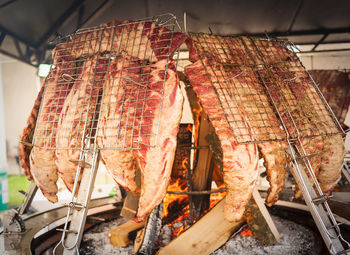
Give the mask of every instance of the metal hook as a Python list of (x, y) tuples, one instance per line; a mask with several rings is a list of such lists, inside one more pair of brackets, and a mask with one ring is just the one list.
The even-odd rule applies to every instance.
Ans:
[(71, 80), (75, 81), (76, 79), (72, 76), (66, 73), (64, 73), (63, 75), (62, 73), (62, 78), (66, 81), (73, 81)]

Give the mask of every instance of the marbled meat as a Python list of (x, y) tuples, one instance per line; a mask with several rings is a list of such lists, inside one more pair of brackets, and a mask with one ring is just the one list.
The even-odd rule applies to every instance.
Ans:
[(56, 144), (56, 164), (59, 175), (64, 182), (67, 188), (72, 192), (74, 184), (82, 146), (88, 145), (89, 141), (88, 137), (92, 137), (96, 129), (97, 119), (96, 112), (100, 98), (102, 93), (107, 66), (107, 60), (96, 57), (83, 63), (81, 73), (77, 78), (63, 105), (60, 117), (59, 116)]
[[(256, 144), (247, 144), (239, 145), (236, 140), (232, 130), (226, 118), (223, 110), (220, 106), (220, 101), (213, 85), (217, 80), (212, 80), (216, 77), (212, 68), (205, 70), (205, 66), (210, 66), (207, 59), (202, 59), (186, 67), (185, 72), (189, 79), (201, 103), (211, 122), (220, 141), (223, 153), (223, 162), (224, 180), (227, 190), (225, 209), (225, 218), (231, 221), (239, 220), (243, 215), (247, 203), (251, 196), (258, 174), (258, 160), (259, 156), (258, 149)], [(238, 111), (236, 116), (240, 116)], [(200, 62), (203, 61), (204, 65)]]
[(55, 164), (55, 150), (57, 139), (58, 126), (57, 126), (59, 115), (62, 109), (63, 104), (73, 84), (73, 80), (64, 76), (72, 77), (74, 76), (75, 68), (75, 63), (73, 62), (66, 61), (57, 54), (54, 62), (56, 67), (52, 69), (47, 79), (46, 80), (44, 93), (41, 104), (40, 114), (37, 121), (36, 130), (34, 140), (34, 146), (30, 154), (30, 171), (36, 184), (40, 189), (45, 197), (51, 202), (57, 202), (57, 187), (56, 183), (58, 178), (56, 165)]

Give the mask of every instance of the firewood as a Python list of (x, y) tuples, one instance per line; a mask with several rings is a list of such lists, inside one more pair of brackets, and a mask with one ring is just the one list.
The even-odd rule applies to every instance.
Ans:
[(145, 228), (143, 228), (137, 232), (137, 234), (136, 238), (134, 242), (134, 254), (138, 254), (139, 251), (141, 247), (145, 232)]
[(144, 227), (145, 223), (144, 221), (140, 222), (136, 222), (132, 220), (129, 221), (123, 224), (112, 230), (108, 231), (108, 236), (112, 245), (118, 247), (124, 247), (128, 245), (131, 241), (129, 238), (129, 234), (132, 232)]
[(225, 243), (230, 237), (243, 223), (244, 219), (234, 222), (227, 221), (224, 216), (224, 208), (225, 198), (220, 202), (196, 223), (178, 237), (170, 242), (167, 246), (163, 247), (158, 253), (160, 255), (175, 255), (179, 254), (194, 255), (202, 254), (201, 255), (209, 254), (213, 252)]
[(120, 215), (125, 218), (129, 219), (133, 219), (136, 215), (138, 207), (140, 195), (141, 179), (141, 174), (139, 170), (135, 172), (137, 173), (135, 177), (137, 185), (138, 191), (139, 192), (135, 193), (127, 192), (127, 195), (124, 201), (122, 210), (121, 211)]
[(136, 215), (138, 207), (140, 195), (129, 192), (127, 192), (127, 195), (124, 201), (123, 207), (121, 211), (120, 215), (125, 218), (130, 219), (134, 218)]
[[(192, 183), (192, 188), (194, 191), (211, 190), (211, 180), (213, 167), (212, 156), (212, 152), (209, 148), (203, 148), (197, 151), (198, 155), (196, 160), (197, 164), (193, 170)], [(198, 142), (198, 146), (204, 146), (209, 146), (206, 137), (208, 134), (214, 132), (214, 129), (211, 124), (206, 113), (202, 110), (198, 99), (194, 91), (191, 86), (187, 86), (186, 89), (187, 96), (192, 110), (193, 118), (195, 119), (199, 119), (200, 125), (199, 124)], [(208, 209), (209, 205), (210, 195), (206, 194), (207, 195), (202, 195), (193, 197), (192, 200), (194, 207), (194, 217), (199, 217), (204, 210)], [(199, 112), (202, 115), (198, 116)], [(186, 80), (183, 81), (186, 83)]]
[(268, 211), (267, 210), (263, 200), (260, 195), (257, 189), (254, 189), (253, 193), (252, 198), (248, 203), (246, 207), (244, 215), (247, 223), (251, 230), (252, 230), (253, 236), (261, 242), (266, 245), (271, 245), (275, 244), (280, 240), (280, 236), (278, 231)]

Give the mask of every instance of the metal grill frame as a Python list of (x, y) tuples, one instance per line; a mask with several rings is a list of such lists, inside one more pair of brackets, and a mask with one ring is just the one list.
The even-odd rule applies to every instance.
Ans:
[[(106, 74), (102, 80), (96, 79), (96, 71), (97, 63), (94, 67), (93, 78), (89, 82), (93, 84), (89, 92), (85, 98), (89, 97), (86, 112), (87, 114), (93, 106), (95, 108), (92, 119), (88, 121), (88, 113), (85, 119), (73, 120), (83, 126), (81, 132), (77, 132), (75, 139), (82, 141), (75, 147), (60, 147), (52, 143), (53, 138), (52, 133), (57, 133), (58, 127), (52, 128), (53, 132), (42, 136), (38, 136), (38, 128), (40, 121), (36, 123), (33, 137), (32, 146), (48, 149), (61, 149), (82, 150), (86, 141), (86, 138), (90, 139), (89, 143), (92, 143), (95, 148), (102, 149), (138, 149), (141, 144), (151, 147), (156, 146), (158, 137), (160, 117), (163, 102), (164, 86), (167, 76), (168, 65), (170, 60), (171, 47), (174, 33), (182, 30), (176, 18), (173, 14), (168, 13), (166, 14), (141, 19), (111, 26), (103, 27), (98, 26), (84, 29), (77, 30), (73, 35), (69, 35), (58, 39), (57, 47), (63, 44), (71, 45), (71, 49), (67, 51), (72, 51), (75, 44), (79, 46), (81, 42), (85, 43), (90, 40), (90, 44), (86, 55), (90, 55), (91, 42), (95, 42), (96, 40), (100, 40), (99, 44), (94, 46), (97, 50), (95, 60), (97, 62), (101, 60), (106, 60)], [(122, 44), (132, 42), (132, 52), (134, 52), (134, 48), (138, 47), (140, 53), (140, 45), (135, 45), (135, 41), (139, 39), (142, 42), (146, 42), (145, 46), (151, 43), (149, 38), (145, 39), (137, 37), (137, 32), (132, 39), (129, 32), (125, 40), (120, 37), (119, 49), (112, 49), (115, 36), (115, 31), (118, 26), (128, 26), (141, 24), (144, 22), (152, 22), (158, 27), (167, 27), (170, 38), (162, 39), (167, 42), (167, 46), (159, 49), (168, 51), (166, 55), (160, 54), (166, 57), (166, 63), (164, 73), (163, 85), (161, 90), (160, 97), (159, 116), (157, 116), (157, 124), (156, 132), (151, 134), (146, 134), (142, 133), (142, 120), (144, 113), (139, 116), (134, 115), (134, 124), (136, 118), (140, 119), (139, 136), (144, 135), (154, 136), (153, 144), (145, 144), (133, 139), (135, 126), (134, 126), (127, 132), (131, 134), (131, 139), (133, 142), (127, 146), (125, 142), (122, 146), (99, 148), (96, 143), (102, 107), (102, 103), (106, 95), (104, 91), (106, 87), (107, 83), (110, 79), (107, 75), (114, 70), (110, 70), (110, 64), (113, 59), (123, 54)], [(109, 52), (100, 54), (101, 43), (104, 35), (103, 30), (112, 29), (113, 33), (107, 43), (111, 41)], [(100, 94), (96, 104), (92, 105), (90, 103), (93, 96), (92, 93), (95, 89), (99, 89), (96, 83), (103, 83), (99, 88), (103, 90), (102, 95)], [(155, 59), (152, 64), (152, 59), (148, 60), (145, 58), (139, 60), (140, 64), (139, 67), (144, 70), (148, 68), (158, 60)], [(79, 75), (62, 74), (63, 85), (72, 81), (74, 84)], [(87, 37), (91, 33), (97, 33), (98, 37), (89, 38), (85, 41), (79, 41), (69, 44), (71, 40), (77, 36), (80, 38)], [(81, 62), (89, 61), (89, 57), (84, 57), (80, 59), (75, 59), (69, 62), (75, 64)], [(34, 142), (39, 139), (47, 140), (44, 146), (39, 146)], [(40, 120), (44, 107), (41, 103), (37, 120)], [(55, 86), (56, 82), (44, 88), (43, 100), (45, 97), (49, 86)], [(75, 137), (71, 137), (71, 132), (67, 132), (69, 137), (63, 137), (70, 141)], [(123, 73), (128, 72), (127, 68), (123, 66), (120, 72)], [(153, 91), (145, 86), (144, 93), (146, 96), (147, 91)], [(173, 60), (177, 65), (177, 60), (175, 57), (177, 50), (174, 54)], [(122, 79), (131, 79), (127, 75), (123, 75)], [(121, 119), (116, 125), (121, 129)], [(58, 53), (56, 51), (53, 57), (54, 60)], [(77, 67), (75, 71), (85, 68)], [(122, 117), (129, 118), (128, 113)], [(154, 52), (152, 52), (151, 57), (155, 58)], [(151, 29), (146, 34), (151, 35)], [(147, 97), (140, 100), (147, 101)], [(139, 88), (138, 94), (143, 89)], [(53, 67), (51, 67), (50, 73), (52, 73)], [(58, 107), (62, 106), (63, 103), (56, 108), (56, 113)], [(127, 139), (125, 134), (124, 141)], [(88, 70), (82, 70), (83, 73)], [(124, 31), (121, 36), (125, 35)], [(56, 126), (58, 121), (56, 118)], [(61, 85), (62, 83), (56, 85)], [(73, 127), (73, 122), (71, 126)]]
[[(331, 254), (342, 254), (349, 251), (350, 243), (343, 238), (338, 224), (331, 210), (327, 201), (329, 197), (323, 193), (313, 170), (310, 159), (313, 155), (308, 155), (302, 143), (303, 138), (313, 137), (322, 135), (327, 136), (345, 133), (337, 120), (328, 104), (309, 73), (305, 71), (305, 67), (303, 66), (298, 58), (298, 63), (304, 70), (311, 80), (313, 85), (320, 97), (324, 105), (329, 112), (331, 118), (339, 132), (326, 134), (320, 134), (312, 136), (302, 136), (299, 131), (292, 114), (288, 111), (288, 114), (298, 134), (294, 137), (289, 134), (286, 125), (281, 116), (277, 106), (265, 81), (258, 71), (263, 68), (268, 70), (271, 67), (264, 62), (264, 57), (260, 55), (259, 60), (263, 63), (256, 63), (256, 61), (250, 53), (249, 56), (253, 61), (255, 70), (261, 79), (273, 105), (282, 123), (287, 136), (286, 139), (288, 146), (286, 153), (291, 166), (290, 170), (303, 193), (304, 199), (307, 204), (326, 245)], [(266, 38), (259, 38), (259, 40), (272, 40), (285, 47), (296, 47), (291, 43), (284, 40)], [(248, 46), (241, 37), (236, 36), (235, 38), (242, 41), (246, 50)], [(254, 38), (246, 37), (249, 42), (254, 42)], [(268, 141), (250, 141), (250, 143), (264, 142)], [(309, 179), (306, 173), (308, 173), (313, 183), (313, 185)], [(209, 77), (211, 76), (207, 73)]]
[[(100, 122), (100, 118), (102, 109), (101, 105), (105, 96), (105, 91), (107, 79), (101, 80), (102, 86), (96, 89), (103, 89), (103, 92), (97, 96), (102, 101), (96, 103), (95, 108), (92, 114), (91, 125), (92, 128), (87, 128), (88, 122), (89, 110), (91, 106), (90, 102), (93, 97), (93, 90), (98, 80), (96, 80), (96, 64), (92, 75), (91, 86), (91, 90), (88, 95), (87, 113), (85, 119), (78, 119), (83, 122), (84, 127), (82, 133), (80, 146), (76, 148), (58, 148), (57, 146), (49, 147), (41, 147), (48, 149), (63, 149), (78, 150), (79, 154), (79, 159), (75, 163), (77, 164), (76, 169), (77, 169), (72, 193), (71, 202), (67, 204), (68, 208), (67, 216), (65, 220), (64, 228), (61, 230), (63, 233), (61, 239), (55, 247), (53, 253), (55, 254), (63, 252), (63, 254), (77, 254), (81, 241), (84, 228), (91, 195), (94, 184), (100, 158), (100, 149), (97, 145), (97, 136)], [(172, 25), (170, 41), (168, 47), (168, 52), (166, 56), (165, 73), (161, 91), (159, 116), (158, 117), (157, 129), (154, 147), (157, 142), (158, 132), (164, 92), (164, 88), (170, 57), (172, 41), (175, 30), (177, 27), (181, 32), (181, 28), (173, 14), (165, 14), (163, 15), (141, 19), (127, 24), (135, 24), (143, 22), (157, 22), (159, 26)], [(107, 56), (108, 61), (106, 73), (109, 75), (111, 59), (119, 56), (115, 53), (111, 51), (103, 56), (97, 55), (96, 61)], [(98, 27), (80, 30), (72, 36), (65, 37), (66, 42), (72, 39), (73, 36), (82, 33), (88, 33), (92, 31), (98, 31)], [(32, 146), (34, 146), (38, 123), (36, 124)], [(105, 149), (136, 149), (132, 146), (128, 148), (102, 148)], [(65, 77), (61, 77), (71, 80), (77, 79), (69, 75)], [(39, 111), (38, 118), (41, 116), (43, 105), (41, 104)], [(174, 56), (174, 63), (177, 64), (179, 54), (177, 54), (177, 60)], [(102, 40), (100, 40), (98, 53), (100, 51)], [(114, 34), (113, 34), (111, 45), (113, 47)], [(43, 98), (45, 97), (46, 88), (44, 89)], [(88, 61), (85, 57), (82, 61)], [(148, 66), (152, 65), (151, 60)], [(107, 28), (102, 28), (101, 31)], [(113, 33), (116, 31), (113, 28)], [(119, 47), (118, 52), (121, 52)]]
[[(243, 58), (237, 53), (234, 58), (240, 58), (240, 63), (234, 64), (243, 71), (235, 76), (223, 80), (224, 75), (220, 76), (211, 77), (210, 70), (211, 66), (207, 67), (203, 61), (203, 57), (211, 60), (216, 53), (221, 59), (219, 64), (225, 65), (225, 61), (219, 54), (224, 53), (228, 58), (232, 57), (232, 49), (229, 53), (225, 52), (225, 46), (220, 39), (211, 44), (213, 48), (210, 52), (210, 46), (205, 37), (204, 33), (191, 33), (188, 34), (193, 40), (193, 36), (198, 38), (193, 43), (193, 45), (200, 48), (199, 58), (209, 78), (218, 97), (221, 106), (224, 111), (226, 119), (229, 124), (233, 134), (235, 134), (235, 126), (240, 127), (238, 123), (231, 124), (235, 114), (229, 109), (225, 109), (224, 105), (235, 104), (239, 111), (238, 102), (225, 96), (225, 103), (220, 97), (224, 95), (220, 90), (226, 89), (223, 87), (216, 88), (215, 83), (220, 79), (224, 82), (241, 75), (246, 70), (256, 76), (255, 79), (264, 86), (265, 93), (268, 97), (271, 106), (274, 110), (283, 128), (284, 135), (283, 138), (277, 137), (273, 139), (260, 139), (250, 135), (250, 139), (246, 139), (242, 142), (241, 136), (234, 135), (238, 144), (259, 143), (275, 141), (281, 141), (294, 140), (322, 135), (328, 136), (338, 134), (344, 134), (344, 131), (335, 116), (329, 105), (323, 96), (317, 85), (300, 61), (296, 54), (297, 48), (294, 44), (289, 41), (275, 38), (271, 38), (233, 36), (221, 36), (209, 35), (209, 37), (229, 39), (241, 44), (242, 48), (234, 48), (234, 50), (240, 50), (248, 56), (248, 60)], [(300, 132), (297, 122), (289, 110), (289, 103), (279, 91), (278, 99), (282, 101), (283, 107), (288, 113), (288, 119), (294, 126), (296, 134), (292, 134), (288, 131), (287, 124), (283, 119), (278, 109), (278, 104), (273, 98), (272, 94), (260, 72), (268, 70), (276, 63), (269, 64), (264, 62), (264, 58), (260, 49), (255, 45), (256, 41), (263, 41), (274, 42), (291, 52), (295, 57), (293, 64), (302, 69), (306, 76), (309, 80), (323, 104), (332, 120), (338, 132), (329, 132), (321, 133), (317, 130), (313, 132), (305, 128), (304, 132)], [(300, 118), (304, 118), (305, 124), (317, 129), (316, 123), (311, 122), (307, 117), (302, 107), (298, 106), (301, 111)], [(245, 124), (246, 131), (242, 132), (245, 134), (255, 134), (254, 129)], [(255, 48), (253, 49), (246, 44), (244, 38), (252, 43)], [(274, 85), (276, 85), (275, 77), (270, 72), (269, 76), (273, 79)], [(245, 96), (254, 94), (248, 86), (250, 93)], [(270, 126), (264, 123), (267, 129)], [(287, 64), (285, 60), (282, 64)], [(260, 115), (259, 119), (263, 119)], [(217, 43), (221, 44), (218, 47)], [(243, 119), (243, 112), (241, 116)]]

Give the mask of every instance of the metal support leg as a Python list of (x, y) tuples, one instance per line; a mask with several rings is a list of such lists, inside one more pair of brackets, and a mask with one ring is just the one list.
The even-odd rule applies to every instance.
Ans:
[[(98, 167), (99, 159), (100, 155), (98, 150), (94, 150), (92, 154), (92, 161), (91, 168), (84, 168), (81, 179), (79, 189), (77, 193), (77, 197), (72, 196), (72, 201), (68, 204), (69, 208), (65, 224), (64, 229), (60, 230), (63, 232), (62, 237), (60, 241), (57, 245), (54, 250), (54, 254), (75, 255), (79, 254), (79, 249), (82, 238), (89, 204), (93, 188)], [(70, 214), (72, 214), (69, 229), (68, 225)], [(75, 192), (73, 188), (73, 195)], [(78, 171), (77, 177), (79, 173)]]
[(291, 157), (291, 161), (292, 167), (290, 170), (303, 194), (304, 199), (308, 207), (323, 239), (325, 243), (331, 254), (349, 254), (348, 251), (344, 251), (344, 248), (341, 241), (346, 241), (341, 237), (340, 230), (329, 207), (327, 203), (327, 199), (320, 199), (325, 197), (323, 194), (318, 195), (309, 180), (307, 175), (303, 169), (302, 165), (297, 159), (294, 148), (290, 145), (288, 151)]
[(24, 201), (20, 208), (18, 212), (19, 215), (22, 215), (26, 213), (30, 206), (36, 193), (38, 189), (38, 188), (34, 182), (31, 182), (31, 184), (28, 192), (26, 193)]

